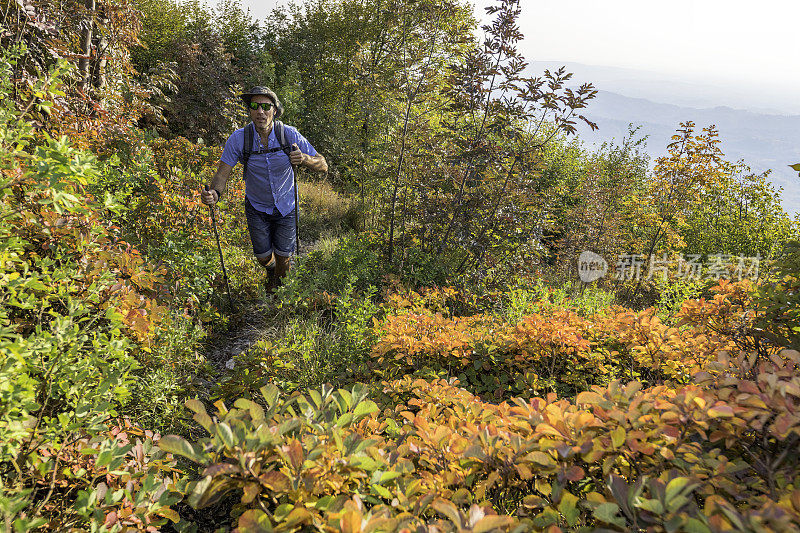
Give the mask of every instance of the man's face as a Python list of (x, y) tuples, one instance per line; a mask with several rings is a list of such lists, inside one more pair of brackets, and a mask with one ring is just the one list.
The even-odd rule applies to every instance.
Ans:
[(249, 111), (251, 120), (253, 121), (257, 129), (268, 127), (272, 121), (274, 116), (275, 110), (274, 104), (269, 97), (262, 95), (256, 95), (251, 98), (251, 103), (262, 103), (271, 104), (269, 111), (265, 111), (263, 107), (261, 106), (254, 110), (250, 107)]

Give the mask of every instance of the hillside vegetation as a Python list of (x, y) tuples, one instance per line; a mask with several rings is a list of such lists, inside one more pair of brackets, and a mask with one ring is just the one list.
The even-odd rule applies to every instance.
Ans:
[(586, 114), (599, 125), (599, 129), (591, 133), (585, 126), (578, 129), (584, 140), (599, 144), (624, 137), (633, 123), (639, 126), (638, 135), (647, 137), (647, 152), (655, 157), (662, 154), (671, 137), (675, 124), (689, 116), (699, 124), (715, 124), (720, 132), (723, 150), (731, 160), (744, 160), (753, 170), (752, 174), (764, 174), (767, 183), (780, 190), (782, 203), (788, 213), (800, 212), (800, 193), (795, 185), (797, 175), (787, 164), (799, 160), (797, 133), (800, 129), (800, 115), (785, 115), (758, 113), (725, 107), (698, 109), (660, 103), (640, 98), (634, 98), (600, 90)]
[[(574, 90), (564, 69), (526, 79), (526, 60), (517, 54), (519, 3), (502, 0), (488, 10), (493, 22), (479, 32), (469, 4), (424, 0), (312, 0), (274, 12), (269, 25), (259, 25), (233, 0), (213, 10), (198, 3), (167, 0), (1, 0), (0, 105), (0, 526), (7, 531), (654, 531), (799, 531), (800, 520), (800, 226), (781, 209), (779, 194), (742, 162), (727, 161), (716, 129), (678, 123), (666, 156), (649, 165), (634, 131), (622, 143), (587, 151), (573, 134), (596, 90), (588, 84)], [(239, 167), (214, 215), (232, 292), (227, 296), (209, 209), (198, 194), (211, 177), (228, 134), (247, 120), (235, 95), (253, 84), (271, 85), (286, 103), (284, 121), (297, 126), (331, 164), (328, 176), (300, 173), (302, 250), (285, 282), (272, 297), (264, 293), (265, 273), (251, 257)]]

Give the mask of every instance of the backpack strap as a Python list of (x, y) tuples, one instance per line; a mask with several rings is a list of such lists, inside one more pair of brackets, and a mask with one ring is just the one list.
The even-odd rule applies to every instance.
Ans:
[(255, 126), (251, 123), (245, 127), (244, 136), (244, 144), (242, 152), (243, 172), (243, 180), (246, 181), (246, 177), (248, 166), (248, 162), (250, 157), (253, 152), (252, 148), (254, 137), (254, 130)]
[[(285, 128), (284, 124), (280, 121), (275, 121), (274, 124), (276, 134), (276, 138), (280, 145), (280, 150), (283, 150), (286, 155), (289, 156), (292, 146), (287, 143), (285, 135)], [(274, 151), (278, 151), (275, 148)]]
[[(287, 142), (285, 134), (285, 125), (280, 121), (274, 121), (274, 126), (277, 139), (280, 145), (279, 147), (268, 150), (271, 152), (282, 150), (289, 157), (293, 147)], [(292, 165), (292, 169), (295, 186), (296, 202), (298, 201), (297, 195), (296, 176), (296, 168)]]

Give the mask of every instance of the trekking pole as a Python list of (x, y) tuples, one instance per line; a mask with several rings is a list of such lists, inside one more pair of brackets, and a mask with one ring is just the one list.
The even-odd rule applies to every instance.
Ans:
[(299, 211), (300, 207), (299, 200), (299, 194), (297, 182), (297, 175), (298, 165), (292, 165), (293, 177), (294, 181), (295, 197), (295, 221), (296, 243), (295, 256), (297, 257), (299, 254), (300, 245), (299, 232)]
[(295, 256), (299, 255), (300, 244), (299, 233), (299, 211), (300, 207), (299, 202), (299, 197), (296, 174), (297, 170), (296, 165), (293, 168), (294, 177), (295, 197), (296, 210), (295, 208), (295, 219), (296, 241), (296, 245)]
[[(232, 312), (236, 313), (232, 298), (223, 256), (221, 249), (220, 241), (217, 229), (214, 206), (209, 204), (209, 208), (212, 220), (213, 227), (220, 258), (224, 279), (226, 286), (229, 302)], [(205, 190), (209, 192), (210, 187), (205, 184)]]

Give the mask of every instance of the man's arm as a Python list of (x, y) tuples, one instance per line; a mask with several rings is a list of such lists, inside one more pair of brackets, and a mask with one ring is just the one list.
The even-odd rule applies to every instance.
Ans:
[(220, 161), (218, 168), (211, 181), (211, 189), (208, 191), (201, 191), (201, 198), (204, 203), (211, 205), (215, 203), (219, 200), (219, 196), (217, 192), (224, 193), (226, 189), (226, 183), (231, 174), (232, 167), (224, 162)]
[(317, 155), (311, 156), (302, 152), (296, 143), (292, 145), (292, 150), (290, 153), (290, 161), (292, 165), (304, 166), (310, 170), (320, 172), (328, 172), (328, 165), (323, 155), (318, 153)]

